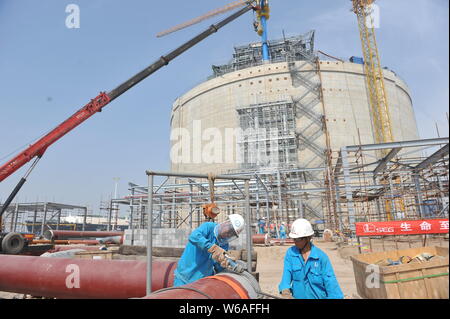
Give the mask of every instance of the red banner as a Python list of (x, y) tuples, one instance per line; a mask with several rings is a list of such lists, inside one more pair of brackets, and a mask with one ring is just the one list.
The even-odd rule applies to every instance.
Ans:
[(401, 235), (433, 234), (444, 233), (449, 233), (449, 219), (434, 219), (432, 220), (413, 220), (401, 221), (379, 222), (356, 222), (356, 236), (378, 236)]

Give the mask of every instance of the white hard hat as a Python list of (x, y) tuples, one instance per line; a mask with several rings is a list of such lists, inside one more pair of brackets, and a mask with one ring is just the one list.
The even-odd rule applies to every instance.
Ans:
[(310, 222), (305, 219), (298, 219), (293, 222), (293, 223), (291, 227), (291, 231), (289, 235), (290, 238), (299, 238), (313, 236), (314, 232), (310, 223)]
[(245, 223), (244, 219), (241, 215), (237, 214), (233, 214), (229, 215), (229, 220), (230, 220), (237, 235), (239, 235), (242, 231), (244, 228)]
[(244, 228), (245, 222), (242, 216), (237, 214), (229, 215), (229, 219), (221, 223), (216, 225), (214, 229), (214, 234), (220, 244), (225, 244), (237, 238)]

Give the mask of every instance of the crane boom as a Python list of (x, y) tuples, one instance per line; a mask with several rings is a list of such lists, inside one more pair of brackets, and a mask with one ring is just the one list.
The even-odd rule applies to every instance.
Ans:
[(376, 0), (353, 0), (353, 12), (357, 15), (364, 59), (364, 65), (369, 93), (371, 112), (375, 135), (375, 142), (380, 143), (393, 142), (393, 138), (389, 107), (385, 87), (383, 72), (381, 66), (374, 26), (368, 26), (369, 10), (370, 7)]
[[(112, 101), (146, 78), (195, 45), (245, 13), (254, 8), (249, 2), (246, 6), (218, 23), (212, 25), (204, 31), (166, 55), (161, 57), (155, 62), (120, 85), (108, 93), (102, 92), (83, 107), (43, 137), (0, 167), (0, 183), (28, 162), (34, 158), (41, 158), (49, 146), (50, 146), (66, 134), (96, 113), (100, 111)], [(23, 177), (6, 202), (4, 203), (0, 212), (0, 218), (26, 180), (27, 179)], [(29, 172), (25, 175), (28, 176)]]
[(225, 13), (238, 7), (248, 5), (256, 0), (238, 0), (224, 6), (210, 11), (203, 15), (175, 26), (159, 33), (155, 36), (162, 37), (196, 24), (213, 17), (217, 15)]

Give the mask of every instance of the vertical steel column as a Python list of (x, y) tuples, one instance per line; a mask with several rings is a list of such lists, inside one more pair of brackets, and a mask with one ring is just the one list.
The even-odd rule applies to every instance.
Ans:
[(256, 182), (257, 191), (256, 194), (256, 220), (259, 221), (260, 217), (260, 212), (259, 195), (259, 184), (257, 180)]
[[(382, 215), (380, 202), (381, 200), (379, 196), (375, 201), (376, 202), (376, 206), (378, 215), (378, 221), (381, 221), (382, 219)], [(372, 179), (373, 177), (373, 184), (376, 185), (378, 184), (378, 179), (376, 174), (373, 174)], [(370, 219), (367, 221), (371, 221)]]
[(303, 220), (304, 216), (304, 209), (303, 202), (301, 198), (300, 196), (298, 201), (299, 203), (299, 208), (300, 218), (302, 218)]
[(246, 237), (247, 255), (247, 271), (251, 273), (252, 271), (252, 244), (251, 221), (250, 202), (249, 185), (249, 181), (245, 179), (245, 211), (246, 227), (247, 239)]
[[(190, 226), (191, 232), (193, 227), (192, 222), (193, 207), (192, 205), (192, 197), (193, 187), (191, 183), (189, 183), (190, 191), (189, 203), (190, 211), (189, 209), (190, 219)], [(200, 218), (199, 216), (198, 223), (199, 224), (200, 222)]]
[(41, 231), (40, 235), (43, 236), (44, 232), (44, 226), (46, 221), (47, 215), (47, 202), (45, 202), (44, 205), (44, 214), (41, 226)]
[[(394, 220), (396, 220), (397, 214), (394, 196), (393, 187), (392, 179), (392, 175), (389, 173), (388, 177), (389, 179), (389, 183), (391, 198), (391, 218), (392, 216)], [(394, 216), (396, 217), (393, 217)]]
[(338, 215), (338, 219), (337, 221), (335, 216), (334, 218), (334, 220), (336, 223), (339, 219), (339, 231), (343, 231), (342, 211), (341, 203), (340, 198), (340, 193), (339, 195), (340, 190), (339, 185), (339, 178), (337, 177), (335, 177), (335, 184), (334, 182), (335, 188), (336, 206), (336, 210), (338, 210), (334, 213)]
[(83, 222), (82, 231), (86, 230), (85, 229), (86, 224), (87, 220), (87, 207), (83, 209), (84, 213), (83, 218)]
[(57, 226), (56, 229), (59, 230), (60, 223), (61, 217), (61, 209), (59, 209), (58, 212)]
[(423, 209), (422, 192), (421, 188), (420, 181), (419, 173), (415, 173), (413, 176), (414, 181), (416, 190), (417, 193), (415, 197), (416, 201), (416, 205), (418, 206), (419, 216), (421, 218), (423, 218)]
[(109, 210), (108, 221), (108, 225), (107, 230), (110, 231), (111, 229), (112, 212), (112, 199), (110, 202), (108, 212)]
[(19, 216), (19, 203), (16, 203), (16, 206), (13, 214), (14, 218), (13, 216), (12, 231), (15, 232), (16, 232), (18, 216)]
[(36, 204), (35, 206), (33, 218), (32, 230), (30, 231), (34, 234), (35, 232), (35, 228), (37, 217), (37, 213), (38, 207)]
[(174, 219), (175, 214), (176, 215), (175, 211), (176, 213), (175, 206), (175, 196), (176, 190), (175, 188), (173, 195), (172, 202), (172, 206), (170, 214), (170, 217), (169, 228), (172, 228), (173, 223)]
[(163, 207), (163, 200), (161, 195), (160, 200), (160, 207), (159, 214), (158, 223), (158, 227), (160, 228), (162, 227), (162, 223)]
[(131, 245), (134, 245), (134, 225), (133, 221), (134, 217), (134, 208), (133, 203), (135, 191), (134, 186), (131, 190), (130, 208), (130, 221), (131, 239)]
[(344, 178), (346, 198), (347, 202), (348, 216), (349, 227), (354, 233), (355, 229), (355, 214), (353, 198), (351, 180), (349, 164), (348, 157), (348, 153), (346, 147), (342, 147), (341, 150), (342, 163)]
[(148, 193), (147, 216), (147, 273), (146, 296), (150, 295), (152, 290), (152, 284), (151, 280), (152, 276), (152, 234), (153, 236), (152, 230), (153, 200), (153, 190), (154, 176), (149, 174), (148, 179)]
[(143, 203), (143, 199), (141, 196), (139, 199), (139, 222), (140, 224), (139, 229), (144, 229), (144, 212)]
[(279, 169), (277, 172), (277, 177), (278, 193), (278, 197), (279, 206), (278, 208), (279, 212), (279, 216), (282, 220), (283, 218), (282, 200), (281, 187), (281, 175)]

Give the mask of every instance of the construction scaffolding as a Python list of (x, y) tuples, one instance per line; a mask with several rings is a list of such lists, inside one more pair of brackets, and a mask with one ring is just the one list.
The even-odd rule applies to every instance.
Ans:
[(294, 105), (292, 101), (281, 101), (279, 102), (263, 103), (242, 107), (237, 107), (237, 111), (239, 116), (240, 127), (243, 131), (243, 135), (238, 141), (238, 148), (240, 156), (240, 163), (242, 170), (258, 167), (286, 168), (296, 166), (298, 161), (297, 145), (295, 133), (296, 125)]
[[(44, 231), (48, 229), (52, 229), (85, 230), (86, 225), (90, 222), (89, 217), (88, 207), (49, 202), (36, 202), (34, 203), (12, 203), (6, 210), (2, 220), (3, 227), (4, 229), (0, 231), (19, 232), (31, 233), (43, 235)], [(67, 222), (63, 220), (69, 216), (78, 219), (78, 222)]]
[[(312, 173), (325, 172), (325, 167), (306, 169), (284, 169), (259, 171), (255, 170), (223, 175), (248, 178), (249, 188), (250, 222), (255, 227), (257, 221), (264, 216), (268, 225), (273, 224), (277, 227), (283, 221), (289, 224), (299, 217), (307, 218), (313, 222), (322, 219), (322, 208), (311, 205), (310, 200), (321, 200), (325, 193), (325, 189), (311, 186), (315, 182), (320, 184), (320, 180), (313, 181), (308, 178)], [(227, 215), (236, 213), (244, 215), (246, 200), (244, 194), (244, 180), (215, 181), (213, 187), (207, 179), (184, 177), (176, 177), (174, 178), (166, 178), (161, 184), (153, 186), (153, 228), (187, 228), (194, 229), (207, 220), (202, 212), (204, 205), (211, 202), (211, 194), (214, 194), (214, 201), (222, 211), (217, 220), (225, 219)], [(148, 186), (129, 183), (130, 195), (112, 201), (115, 203), (128, 206), (130, 214), (130, 229), (147, 229)]]
[[(348, 146), (344, 147), (338, 152), (329, 152), (331, 167), (301, 168), (252, 168), (232, 172), (233, 176), (249, 178), (248, 184), (250, 212), (250, 221), (256, 232), (256, 222), (264, 216), (267, 223), (277, 226), (283, 221), (289, 224), (298, 218), (306, 218), (314, 224), (324, 221), (326, 228), (353, 236), (355, 231), (355, 222), (370, 221), (408, 220), (440, 218), (448, 218), (449, 197), (448, 192), (449, 181), (448, 174), (448, 138), (379, 144)], [(221, 210), (218, 221), (233, 213), (244, 214), (246, 201), (244, 190), (244, 182), (240, 180), (217, 181), (212, 185), (206, 178), (176, 177), (167, 177), (162, 183), (153, 186), (153, 228), (187, 228), (194, 229), (207, 220), (202, 213), (203, 205), (211, 203), (211, 194), (214, 193), (214, 201)], [(129, 207), (130, 217), (130, 229), (147, 229), (148, 186), (129, 183), (130, 195), (112, 201)], [(423, 150), (431, 147), (440, 148), (432, 155), (427, 157), (421, 156)], [(377, 161), (376, 152), (382, 149), (390, 150), (385, 158)]]
[[(314, 52), (314, 37), (315, 31), (311, 31), (303, 35), (290, 37), (276, 40), (268, 41), (271, 63), (286, 62), (310, 60)], [(212, 66), (213, 74), (210, 78), (217, 77), (232, 72), (263, 64), (262, 53), (262, 42), (256, 42), (245, 45), (236, 47), (234, 49), (233, 59), (228, 64), (217, 66)]]
[[(354, 234), (355, 228), (355, 222), (429, 219), (438, 218), (448, 218), (449, 195), (448, 191), (449, 183), (448, 157), (449, 153), (448, 137), (434, 139), (365, 145), (346, 146), (331, 155), (333, 165), (329, 170), (331, 174), (332, 187), (327, 188), (327, 197), (333, 200), (332, 205), (326, 206), (325, 218), (329, 227), (344, 233)], [(430, 156), (426, 157), (421, 156), (424, 149), (428, 149), (434, 147), (439, 149)], [(382, 150), (388, 155), (377, 161), (377, 154)]]

